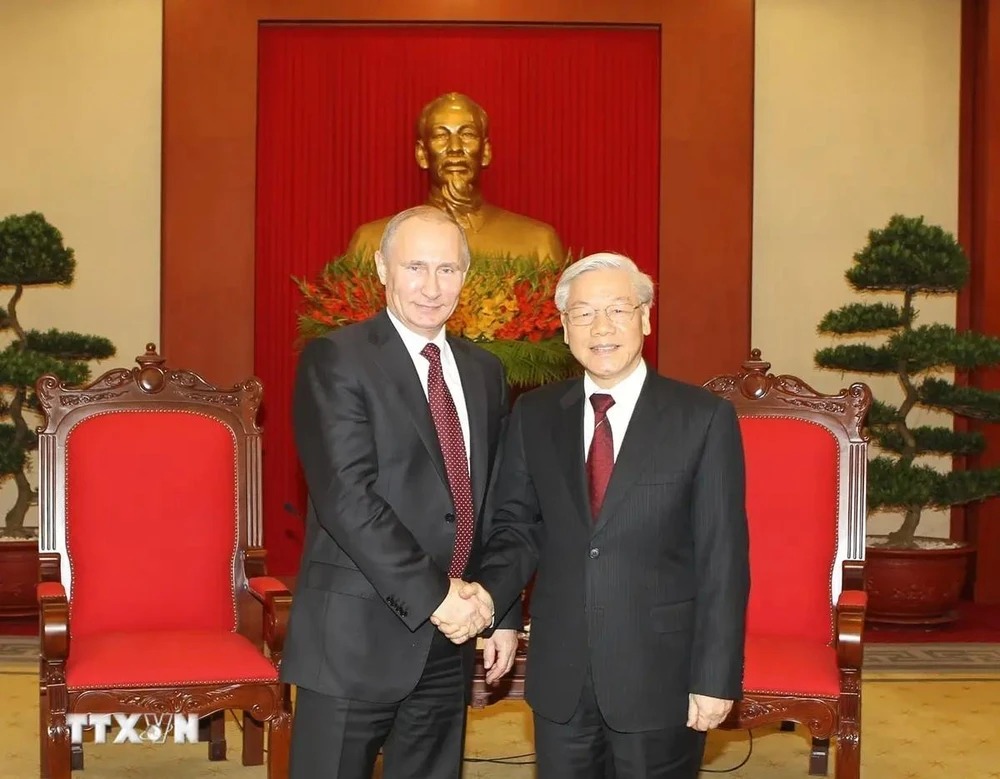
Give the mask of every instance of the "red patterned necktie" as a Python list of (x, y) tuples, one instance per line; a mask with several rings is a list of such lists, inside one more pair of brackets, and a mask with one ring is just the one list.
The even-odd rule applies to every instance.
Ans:
[(464, 571), (472, 545), (474, 530), (474, 514), (469, 467), (462, 428), (453, 398), (444, 380), (439, 347), (429, 342), (420, 352), (429, 362), (428, 387), (428, 400), (445, 464), (448, 481), (455, 509), (456, 521), (456, 534), (453, 555), (449, 571), (449, 578), (460, 578)]
[(614, 465), (613, 433), (606, 412), (616, 403), (611, 395), (595, 393), (589, 397), (594, 410), (594, 431), (589, 450), (587, 461), (587, 469), (590, 503), (594, 522), (599, 515)]

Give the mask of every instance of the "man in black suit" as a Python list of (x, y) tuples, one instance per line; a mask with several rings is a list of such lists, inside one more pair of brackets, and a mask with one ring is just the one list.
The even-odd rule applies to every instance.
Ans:
[(701, 388), (668, 379), (648, 370), (641, 356), (644, 336), (649, 334), (653, 284), (628, 258), (603, 253), (582, 259), (566, 270), (555, 292), (568, 344), (586, 372), (583, 378), (546, 386), (518, 398), (511, 416), (497, 487), (496, 508), (478, 583), (464, 588), (503, 609), (512, 603), (535, 571), (525, 696), (533, 709), (539, 779), (601, 779), (608, 763), (617, 779), (694, 779), (700, 770), (706, 730), (719, 726), (741, 694), (745, 616), (749, 587), (748, 534), (744, 503), (745, 481), (741, 438), (734, 406)]
[[(469, 251), (462, 228), (439, 209), (423, 206), (399, 214), (387, 225), (375, 263), (386, 290), (386, 310), (367, 321), (348, 326), (311, 342), (300, 355), (292, 416), (296, 443), (309, 491), (306, 536), (281, 669), (282, 680), (298, 685), (291, 755), (291, 779), (369, 779), (381, 748), (385, 779), (449, 779), (460, 776), (467, 701), (476, 643), (465, 641), (491, 624), (493, 608), (458, 595), (462, 580), (477, 575), (485, 520), (492, 514), (489, 485), (508, 412), (507, 384), (501, 363), (486, 351), (445, 335), (444, 324), (456, 307), (469, 264)], [(516, 603), (486, 642), (493, 680), (513, 663), (521, 607)]]

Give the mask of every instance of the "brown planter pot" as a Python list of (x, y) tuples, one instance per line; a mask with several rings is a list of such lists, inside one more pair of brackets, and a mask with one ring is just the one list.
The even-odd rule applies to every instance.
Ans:
[(39, 568), (38, 547), (36, 539), (23, 541), (0, 541), (0, 618), (30, 617), (37, 616), (36, 586), (39, 579)]
[[(867, 546), (864, 574), (865, 588), (868, 595), (867, 621), (875, 625), (905, 625), (931, 627), (949, 624), (957, 619), (956, 608), (965, 579), (969, 557), (975, 550), (973, 545), (956, 541), (957, 546), (953, 548), (918, 548), (910, 549)], [(941, 539), (917, 538), (918, 542), (940, 542)]]

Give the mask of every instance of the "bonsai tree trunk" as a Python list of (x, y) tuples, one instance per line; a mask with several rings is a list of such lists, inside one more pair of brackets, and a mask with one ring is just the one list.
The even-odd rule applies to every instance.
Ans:
[[(30, 535), (23, 527), (26, 514), (32, 500), (33, 492), (25, 474), (23, 468), (14, 474), (14, 480), (17, 487), (17, 496), (14, 504), (7, 513), (5, 519), (5, 534), (12, 537), (26, 537)], [(14, 446), (21, 447), (28, 441), (28, 428), (22, 414), (25, 393), (24, 389), (18, 389), (10, 408), (10, 414), (15, 426)]]
[(913, 546), (915, 533), (920, 521), (922, 510), (920, 506), (908, 506), (905, 512), (904, 519), (901, 525), (897, 530), (893, 531), (888, 534), (889, 543), (893, 545), (906, 546)]
[[(6, 514), (4, 534), (13, 537), (28, 537), (30, 534), (24, 530), (24, 520), (32, 501), (33, 493), (25, 472), (25, 467), (21, 467), (13, 475), (17, 490), (17, 496), (14, 504)], [(15, 391), (8, 412), (15, 429), (13, 444), (14, 449), (20, 449), (26, 446), (30, 438), (30, 432), (23, 413), (27, 390), (23, 387), (18, 387)], [(17, 317), (17, 305), (23, 293), (23, 285), (17, 284), (8, 307), (8, 320), (18, 337), (17, 346), (22, 353), (27, 348), (27, 336)]]

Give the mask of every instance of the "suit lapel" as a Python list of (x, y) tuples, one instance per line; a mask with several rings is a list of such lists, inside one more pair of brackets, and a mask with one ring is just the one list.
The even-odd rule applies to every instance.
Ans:
[(598, 532), (607, 523), (621, 501), (653, 460), (652, 455), (659, 441), (669, 437), (669, 429), (679, 425), (677, 406), (671, 406), (665, 396), (656, 374), (650, 370), (645, 381), (626, 431), (608, 486), (600, 513), (594, 526), (594, 532)]
[(590, 523), (591, 514), (586, 473), (585, 455), (583, 449), (583, 406), (584, 400), (583, 379), (576, 380), (560, 401), (560, 413), (556, 421), (558, 429), (554, 432), (568, 488), (577, 506), (580, 516)]
[(452, 338), (448, 338), (461, 380), (469, 420), (470, 434), (470, 472), (474, 503), (477, 518), (482, 510), (487, 485), (488, 435), (487, 400), (482, 372), (468, 352), (465, 344)]
[(375, 351), (378, 364), (402, 397), (404, 406), (401, 412), (411, 420), (424, 444), (434, 466), (445, 485), (448, 484), (443, 457), (428, 403), (412, 360), (387, 314), (383, 311), (373, 319), (374, 332), (371, 340), (378, 347)]

